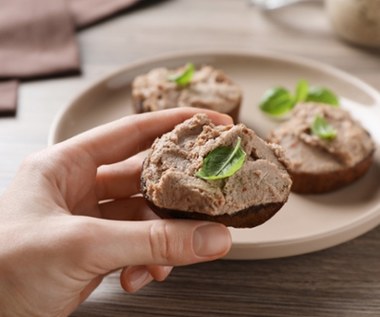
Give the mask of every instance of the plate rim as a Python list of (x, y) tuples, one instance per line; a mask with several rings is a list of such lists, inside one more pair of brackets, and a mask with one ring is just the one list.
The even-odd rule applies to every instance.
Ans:
[[(378, 209), (380, 211), (380, 202), (379, 200), (379, 204), (368, 210), (358, 218), (358, 222), (361, 224), (366, 223), (367, 218), (369, 218), (375, 221), (378, 217), (379, 223), (371, 223), (375, 226), (377, 226), (380, 222), (380, 213), (378, 215), (375, 213)], [(302, 240), (313, 240), (316, 238), (314, 237), (319, 237), (324, 238), (329, 236), (333, 231), (331, 230), (327, 231), (313, 235), (308, 235), (306, 238), (302, 238)], [(294, 243), (294, 241), (301, 239), (299, 238), (287, 238), (289, 239), (285, 239), (281, 240), (283, 244), (290, 244)], [(272, 241), (268, 242), (260, 242), (256, 244), (263, 246), (268, 246), (272, 245), (277, 244), (280, 242), (278, 241)], [(349, 223), (344, 226), (340, 227), (341, 232), (342, 231), (346, 231), (348, 227), (352, 226), (352, 223)], [(235, 244), (244, 247), (242, 246), (248, 245), (248, 243), (242, 242), (238, 243)]]

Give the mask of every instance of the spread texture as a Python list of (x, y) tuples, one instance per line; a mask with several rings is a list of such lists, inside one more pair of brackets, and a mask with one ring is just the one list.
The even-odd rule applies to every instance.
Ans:
[[(145, 161), (142, 176), (145, 195), (155, 205), (162, 208), (192, 212), (204, 213), (213, 216), (227, 214), (232, 215), (246, 208), (273, 203), (284, 203), (287, 199), (290, 191), (291, 181), (283, 165), (284, 159), (282, 149), (276, 145), (271, 145), (262, 140), (251, 130), (242, 124), (226, 126), (215, 126), (205, 114), (197, 114), (192, 118), (175, 127), (174, 130), (164, 135), (155, 141), (148, 156)], [(219, 147), (226, 146), (233, 146), (240, 137), (241, 145), (246, 155), (244, 164), (238, 171), (228, 178), (215, 180), (205, 180), (197, 177), (196, 174), (200, 169), (207, 154)]]

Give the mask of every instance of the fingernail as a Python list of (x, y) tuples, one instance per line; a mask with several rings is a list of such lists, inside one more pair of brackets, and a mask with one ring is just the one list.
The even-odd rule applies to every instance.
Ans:
[(162, 267), (163, 271), (163, 272), (165, 275), (169, 275), (173, 269), (173, 267), (171, 266), (164, 266)]
[(152, 277), (145, 267), (136, 267), (129, 273), (129, 277), (128, 275), (130, 289), (133, 291), (136, 291), (140, 289), (154, 279)]
[(227, 228), (221, 225), (215, 224), (208, 224), (199, 226), (194, 233), (193, 240), (193, 247), (195, 252), (198, 256), (207, 257), (213, 256), (224, 255), (229, 249), (231, 245), (231, 238)]
[(155, 280), (159, 281), (163, 281), (168, 277), (171, 272), (173, 268), (172, 266), (161, 266), (160, 270), (159, 275), (155, 276), (153, 274)]

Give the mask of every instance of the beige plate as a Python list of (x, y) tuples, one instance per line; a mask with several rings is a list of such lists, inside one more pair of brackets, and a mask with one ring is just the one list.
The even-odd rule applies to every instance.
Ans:
[[(281, 85), (293, 90), (298, 79), (305, 79), (314, 85), (321, 85), (329, 87), (341, 96), (342, 105), (364, 124), (379, 144), (380, 140), (380, 96), (378, 92), (361, 81), (343, 72), (326, 65), (302, 58), (264, 52), (225, 51), (206, 51), (167, 55), (126, 66), (119, 71), (94, 84), (80, 95), (58, 115), (51, 129), (48, 143), (52, 144), (66, 139), (82, 131), (123, 116), (133, 113), (131, 103), (130, 84), (135, 76), (158, 66), (176, 67), (191, 61), (197, 65), (207, 63), (224, 70), (238, 84), (244, 89), (244, 99), (240, 117), (245, 124), (263, 136), (272, 128), (279, 123), (265, 117), (258, 109), (257, 104), (264, 91), (270, 87)], [(311, 252), (333, 246), (356, 237), (377, 226), (380, 222), (380, 154), (378, 149), (375, 162), (365, 177), (348, 187), (333, 193), (315, 196), (291, 194), (289, 201), (274, 217), (262, 226), (252, 229), (231, 229), (233, 240), (233, 247), (226, 259), (257, 259), (283, 257)]]

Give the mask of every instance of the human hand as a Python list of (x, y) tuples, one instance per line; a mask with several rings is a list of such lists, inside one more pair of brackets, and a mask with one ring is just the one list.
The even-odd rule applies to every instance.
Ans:
[[(153, 140), (200, 110), (184, 108), (130, 116), (86, 132), (31, 156), (25, 160), (11, 185), (0, 199), (0, 304), (2, 316), (66, 316), (76, 308), (99, 284), (104, 276), (115, 270), (121, 269), (120, 279), (122, 287), (127, 291), (133, 292), (145, 285), (153, 279), (162, 280), (170, 273), (171, 267), (216, 259), (226, 254), (231, 246), (231, 239), (228, 231), (223, 225), (197, 221), (156, 219), (141, 197), (135, 195), (141, 190), (139, 182), (142, 162), (142, 157), (135, 154), (150, 146)], [(231, 124), (230, 117), (206, 111), (213, 121), (219, 124)]]

